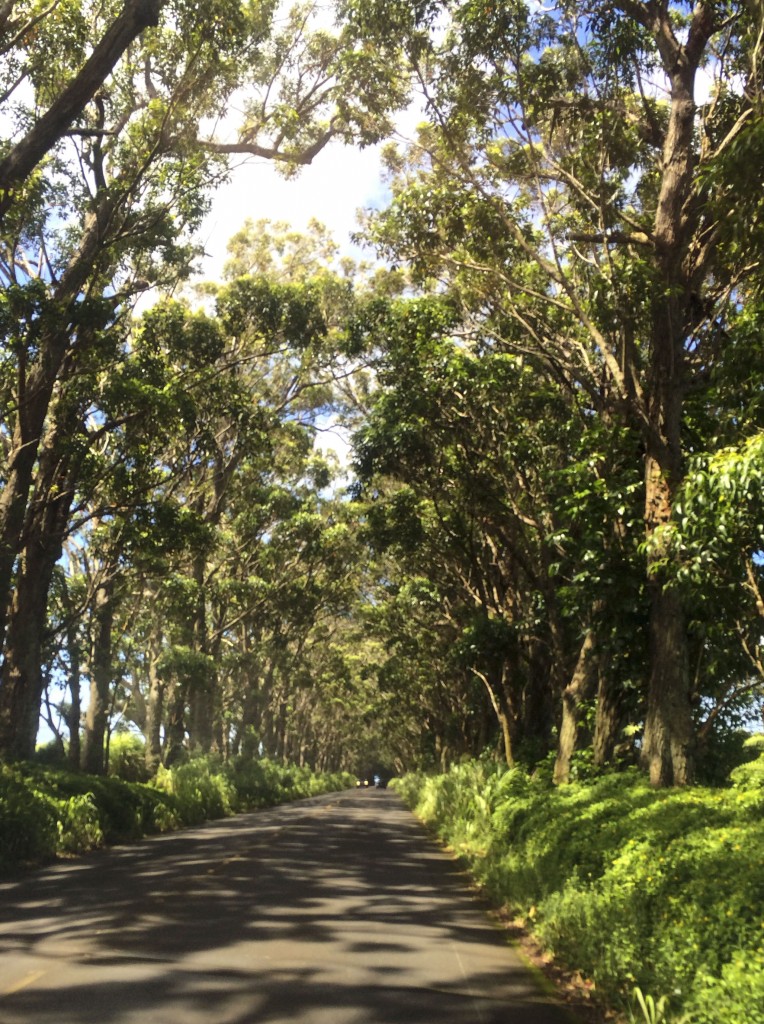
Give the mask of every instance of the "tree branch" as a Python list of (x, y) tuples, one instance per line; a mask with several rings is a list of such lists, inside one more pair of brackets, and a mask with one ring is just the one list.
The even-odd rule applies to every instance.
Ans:
[(163, 0), (127, 0), (122, 12), (107, 30), (80, 71), (32, 128), (0, 163), (0, 218), (13, 203), (15, 189), (24, 182), (50, 149), (62, 138), (95, 95), (128, 47), (146, 27), (157, 25)]
[(312, 144), (300, 152), (294, 153), (285, 152), (277, 147), (264, 146), (254, 142), (220, 143), (213, 140), (203, 141), (202, 145), (211, 151), (222, 154), (259, 156), (270, 160), (301, 165), (310, 165), (314, 159), (336, 135), (335, 127), (331, 127)]
[(576, 242), (584, 242), (596, 244), (617, 244), (638, 245), (650, 247), (654, 246), (653, 241), (647, 233), (637, 232), (632, 234), (616, 231), (596, 234), (580, 232), (571, 232), (566, 236), (569, 241)]

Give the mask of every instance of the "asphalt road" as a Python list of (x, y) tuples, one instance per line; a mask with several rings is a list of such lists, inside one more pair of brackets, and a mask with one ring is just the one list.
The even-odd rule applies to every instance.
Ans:
[(471, 895), (452, 860), (435, 846), (391, 791), (367, 790), (320, 798), (92, 854), (0, 885), (0, 1024), (380, 1024), (570, 1024), (566, 1012), (551, 1003)]

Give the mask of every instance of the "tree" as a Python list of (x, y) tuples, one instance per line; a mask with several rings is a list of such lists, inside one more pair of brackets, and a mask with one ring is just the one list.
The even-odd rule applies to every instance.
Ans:
[[(0, 162), (0, 216), (13, 204), (14, 196), (38, 164), (83, 114), (128, 48), (147, 27), (157, 27), (162, 0), (127, 0), (121, 12), (103, 33), (82, 68), (56, 97), (48, 108)], [(4, 32), (14, 32), (14, 43), (23, 40), (38, 29), (52, 9), (32, 17), (26, 22), (23, 14), (10, 24), (8, 20), (15, 5), (9, 5), (4, 13)], [(18, 88), (18, 79), (13, 87)]]
[[(438, 280), (458, 299), (473, 335), (528, 360), (535, 370), (586, 398), (592, 418), (623, 422), (640, 437), (644, 472), (645, 585), (649, 603), (649, 671), (642, 755), (654, 784), (686, 783), (692, 778), (693, 734), (686, 608), (668, 570), (663, 542), (685, 471), (686, 426), (685, 399), (691, 388), (702, 388), (724, 351), (725, 327), (733, 316), (742, 282), (752, 269), (749, 245), (719, 246), (729, 193), (708, 187), (710, 174), (718, 184), (735, 150), (758, 136), (758, 8), (707, 4), (646, 2), (559, 4), (537, 11), (524, 4), (488, 5), (481, 2), (394, 5), (409, 42), (408, 55), (428, 101), (429, 121), (408, 157), (391, 154), (394, 196), (390, 208), (373, 222), (372, 235), (391, 258), (410, 263), (419, 282)], [(421, 25), (437, 13), (448, 18), (445, 30), (423, 43)], [(695, 101), (700, 70), (714, 79), (708, 98)], [(365, 4), (358, 16), (374, 29)]]
[[(0, 754), (19, 758), (31, 753), (40, 693), (39, 640), (53, 566), (60, 555), (82, 456), (67, 455), (65, 471), (60, 456), (70, 427), (78, 434), (83, 451), (98, 433), (81, 422), (98, 400), (98, 389), (86, 395), (80, 385), (121, 362), (131, 304), (150, 286), (170, 287), (189, 272), (194, 249), (188, 242), (206, 207), (211, 189), (224, 173), (226, 153), (266, 155), (291, 167), (311, 160), (333, 138), (370, 140), (387, 127), (387, 113), (403, 97), (403, 82), (389, 89), (397, 72), (360, 53), (358, 38), (346, 27), (334, 32), (313, 27), (311, 6), (289, 16), (285, 29), (273, 31), (274, 5), (210, 1), (204, 18), (181, 1), (160, 5), (129, 3), (117, 18), (101, 7), (92, 17), (77, 4), (34, 11), (19, 5), (6, 27), (6, 114), (30, 128), (6, 153), (2, 197), (3, 351), (2, 494), (0, 498), (0, 648), (3, 652), (0, 692)], [(245, 115), (233, 143), (202, 134), (200, 127), (222, 116), (235, 89), (249, 89)]]
[[(371, 537), (416, 578), (429, 580), (429, 597), (440, 610), (451, 676), (479, 681), (501, 726), (505, 760), (537, 760), (549, 751), (555, 726), (566, 709), (574, 737), (559, 759), (569, 765), (575, 738), (577, 706), (585, 697), (566, 690), (578, 663), (597, 684), (598, 669), (613, 652), (613, 635), (634, 625), (627, 615), (640, 586), (630, 565), (636, 555), (635, 544), (611, 525), (638, 520), (637, 487), (630, 481), (633, 454), (628, 433), (605, 427), (583, 429), (588, 411), (569, 391), (540, 378), (519, 358), (459, 337), (460, 319), (452, 303), (437, 298), (378, 306), (370, 335), (385, 346), (374, 359), (377, 388), (367, 421), (356, 436), (357, 465), (366, 494), (373, 497), (367, 512)], [(600, 762), (611, 759), (621, 721), (609, 713), (604, 682), (596, 726)], [(626, 673), (624, 659), (611, 658), (613, 671)]]

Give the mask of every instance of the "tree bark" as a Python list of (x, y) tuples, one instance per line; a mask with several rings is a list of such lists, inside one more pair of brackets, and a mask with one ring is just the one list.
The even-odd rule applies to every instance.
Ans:
[[(217, 678), (206, 678), (203, 682), (196, 681), (189, 693), (190, 710), (188, 727), (190, 748), (206, 755), (211, 750), (213, 738), (213, 725), (215, 694), (217, 690)], [(200, 654), (209, 655), (209, 636), (207, 624), (207, 594), (205, 582), (206, 559), (202, 554), (194, 559), (193, 574), (197, 589), (197, 596), (193, 627), (193, 639), (194, 649)]]
[(656, 786), (686, 785), (693, 780), (693, 726), (691, 710), (685, 615), (680, 597), (672, 590), (658, 585), (653, 589), (650, 628), (650, 656), (651, 670), (641, 758), (643, 766), (649, 771), (651, 783)]
[(186, 686), (176, 680), (168, 705), (166, 721), (163, 754), (163, 761), (166, 766), (170, 767), (182, 759), (184, 755), (186, 696)]
[[(22, 360), (18, 370), (17, 398), (18, 409), (4, 487), (0, 495), (0, 651), (3, 647), (13, 587), (16, 562), (21, 550), (24, 527), (37, 459), (43, 439), (46, 420), (49, 416), (55, 386), (76, 333), (76, 301), (86, 284), (104, 240), (104, 228), (115, 209), (115, 198), (103, 197), (95, 211), (87, 216), (79, 249), (56, 284), (49, 306), (42, 319), (40, 336), (35, 342), (38, 352), (31, 369)], [(78, 339), (78, 351), (84, 350), (99, 327), (106, 327), (105, 319), (100, 325), (93, 325), (86, 338), (82, 334)]]
[(164, 701), (164, 684), (158, 673), (158, 663), (160, 655), (159, 636), (152, 636), (147, 656), (148, 662), (148, 686), (149, 690), (146, 705), (145, 738), (145, 761), (146, 767), (151, 776), (155, 775), (161, 761), (161, 731)]
[(524, 757), (534, 763), (544, 758), (552, 748), (552, 731), (556, 709), (555, 702), (560, 691), (558, 687), (558, 664), (543, 641), (536, 637), (528, 643), (526, 679), (522, 694), (520, 718), (518, 726), (518, 745), (522, 744)]
[(684, 785), (692, 779), (692, 729), (685, 614), (681, 600), (660, 566), (666, 552), (659, 533), (670, 519), (675, 495), (682, 479), (682, 407), (686, 385), (685, 344), (692, 326), (691, 308), (695, 269), (690, 251), (698, 217), (690, 200), (694, 184), (696, 111), (694, 93), (696, 72), (717, 22), (716, 4), (695, 4), (684, 44), (676, 37), (666, 4), (620, 4), (652, 33), (670, 84), (669, 114), (662, 155), (661, 181), (653, 229), (656, 269), (647, 386), (647, 411), (645, 467), (645, 518), (648, 547), (647, 572), (650, 595), (650, 669), (642, 758), (653, 785)]
[(47, 581), (48, 577), (46, 553), (42, 550), (25, 550), (21, 557), (22, 570), (14, 597), (8, 629), (0, 693), (0, 757), (5, 761), (28, 760), (34, 753), (38, 729), (43, 686), (42, 661), (43, 637), (48, 591)]
[(593, 761), (595, 766), (601, 767), (613, 761), (622, 723), (622, 712), (620, 702), (620, 688), (615, 684), (610, 670), (609, 657), (600, 656), (598, 667), (598, 683), (594, 734), (593, 741)]
[(67, 716), (67, 724), (69, 732), (69, 739), (68, 762), (70, 767), (76, 770), (80, 768), (81, 760), (80, 720), (81, 716), (80, 662), (79, 638), (77, 634), (76, 622), (72, 620), (67, 631), (67, 644), (69, 656), (69, 678), (70, 704)]
[(598, 651), (594, 631), (589, 629), (584, 638), (572, 677), (562, 696), (562, 717), (558, 742), (558, 750), (553, 773), (553, 781), (558, 784), (567, 783), (570, 778), (570, 771), (573, 753), (578, 749), (581, 730), (581, 718), (584, 702), (590, 699), (594, 694), (596, 684), (598, 660)]
[(111, 576), (96, 590), (94, 618), (95, 631), (93, 652), (91, 663), (90, 697), (86, 720), (83, 760), (83, 769), (90, 774), (103, 775), (106, 769), (105, 758), (105, 745), (111, 687), (114, 676), (112, 650), (112, 633), (114, 617), (114, 580)]
[[(7, 628), (0, 685), (0, 758), (11, 760), (30, 758), (35, 749), (43, 687), (43, 647), (45, 636), (49, 590), (55, 566), (61, 556), (73, 498), (72, 478), (73, 464), (70, 455), (59, 448), (60, 425), (53, 423), (40, 459), (40, 467), (33, 500), (25, 510), (26, 514), (20, 535), (25, 538), (15, 569), (15, 587), (9, 591), (9, 607), (6, 614)], [(72, 422), (67, 419), (64, 429), (72, 429)]]
[(506, 695), (506, 666), (503, 667), (501, 685), (494, 688), (486, 675), (473, 668), (473, 672), (484, 684), (501, 730), (502, 748), (504, 759), (509, 769), (515, 766), (513, 727), (512, 729), (513, 716), (511, 707)]
[(0, 163), (0, 219), (12, 205), (15, 191), (31, 173), (43, 158), (65, 134), (95, 95), (129, 46), (146, 27), (158, 25), (162, 0), (126, 0), (123, 10), (107, 30), (78, 74), (63, 90), (51, 106)]

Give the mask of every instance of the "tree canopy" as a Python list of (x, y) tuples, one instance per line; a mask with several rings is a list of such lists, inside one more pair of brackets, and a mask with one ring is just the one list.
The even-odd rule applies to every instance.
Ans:
[[(558, 783), (588, 765), (640, 762), (656, 786), (707, 778), (724, 738), (761, 711), (764, 667), (761, 282), (762, 11), (759, 4), (625, 2), (549, 5), (342, 0), (331, 25), (313, 4), (137, 2), (121, 5), (9, 3), (0, 14), (5, 142), (0, 153), (0, 757), (11, 760), (33, 755), (41, 711), (74, 765), (105, 772), (112, 730), (126, 727), (143, 734), (147, 773), (195, 751), (259, 751), (323, 769), (443, 765), (487, 749), (508, 763), (553, 761)], [(389, 201), (366, 215), (361, 233), (382, 265), (358, 267), (318, 221), (305, 232), (249, 218), (230, 242), (224, 281), (184, 291), (199, 250), (195, 234), (233, 155), (268, 157), (291, 176), (335, 139), (361, 146), (390, 137), (396, 112), (418, 91), (426, 114), (414, 140), (385, 147)], [(326, 425), (353, 433), (353, 475), (320, 445)]]

